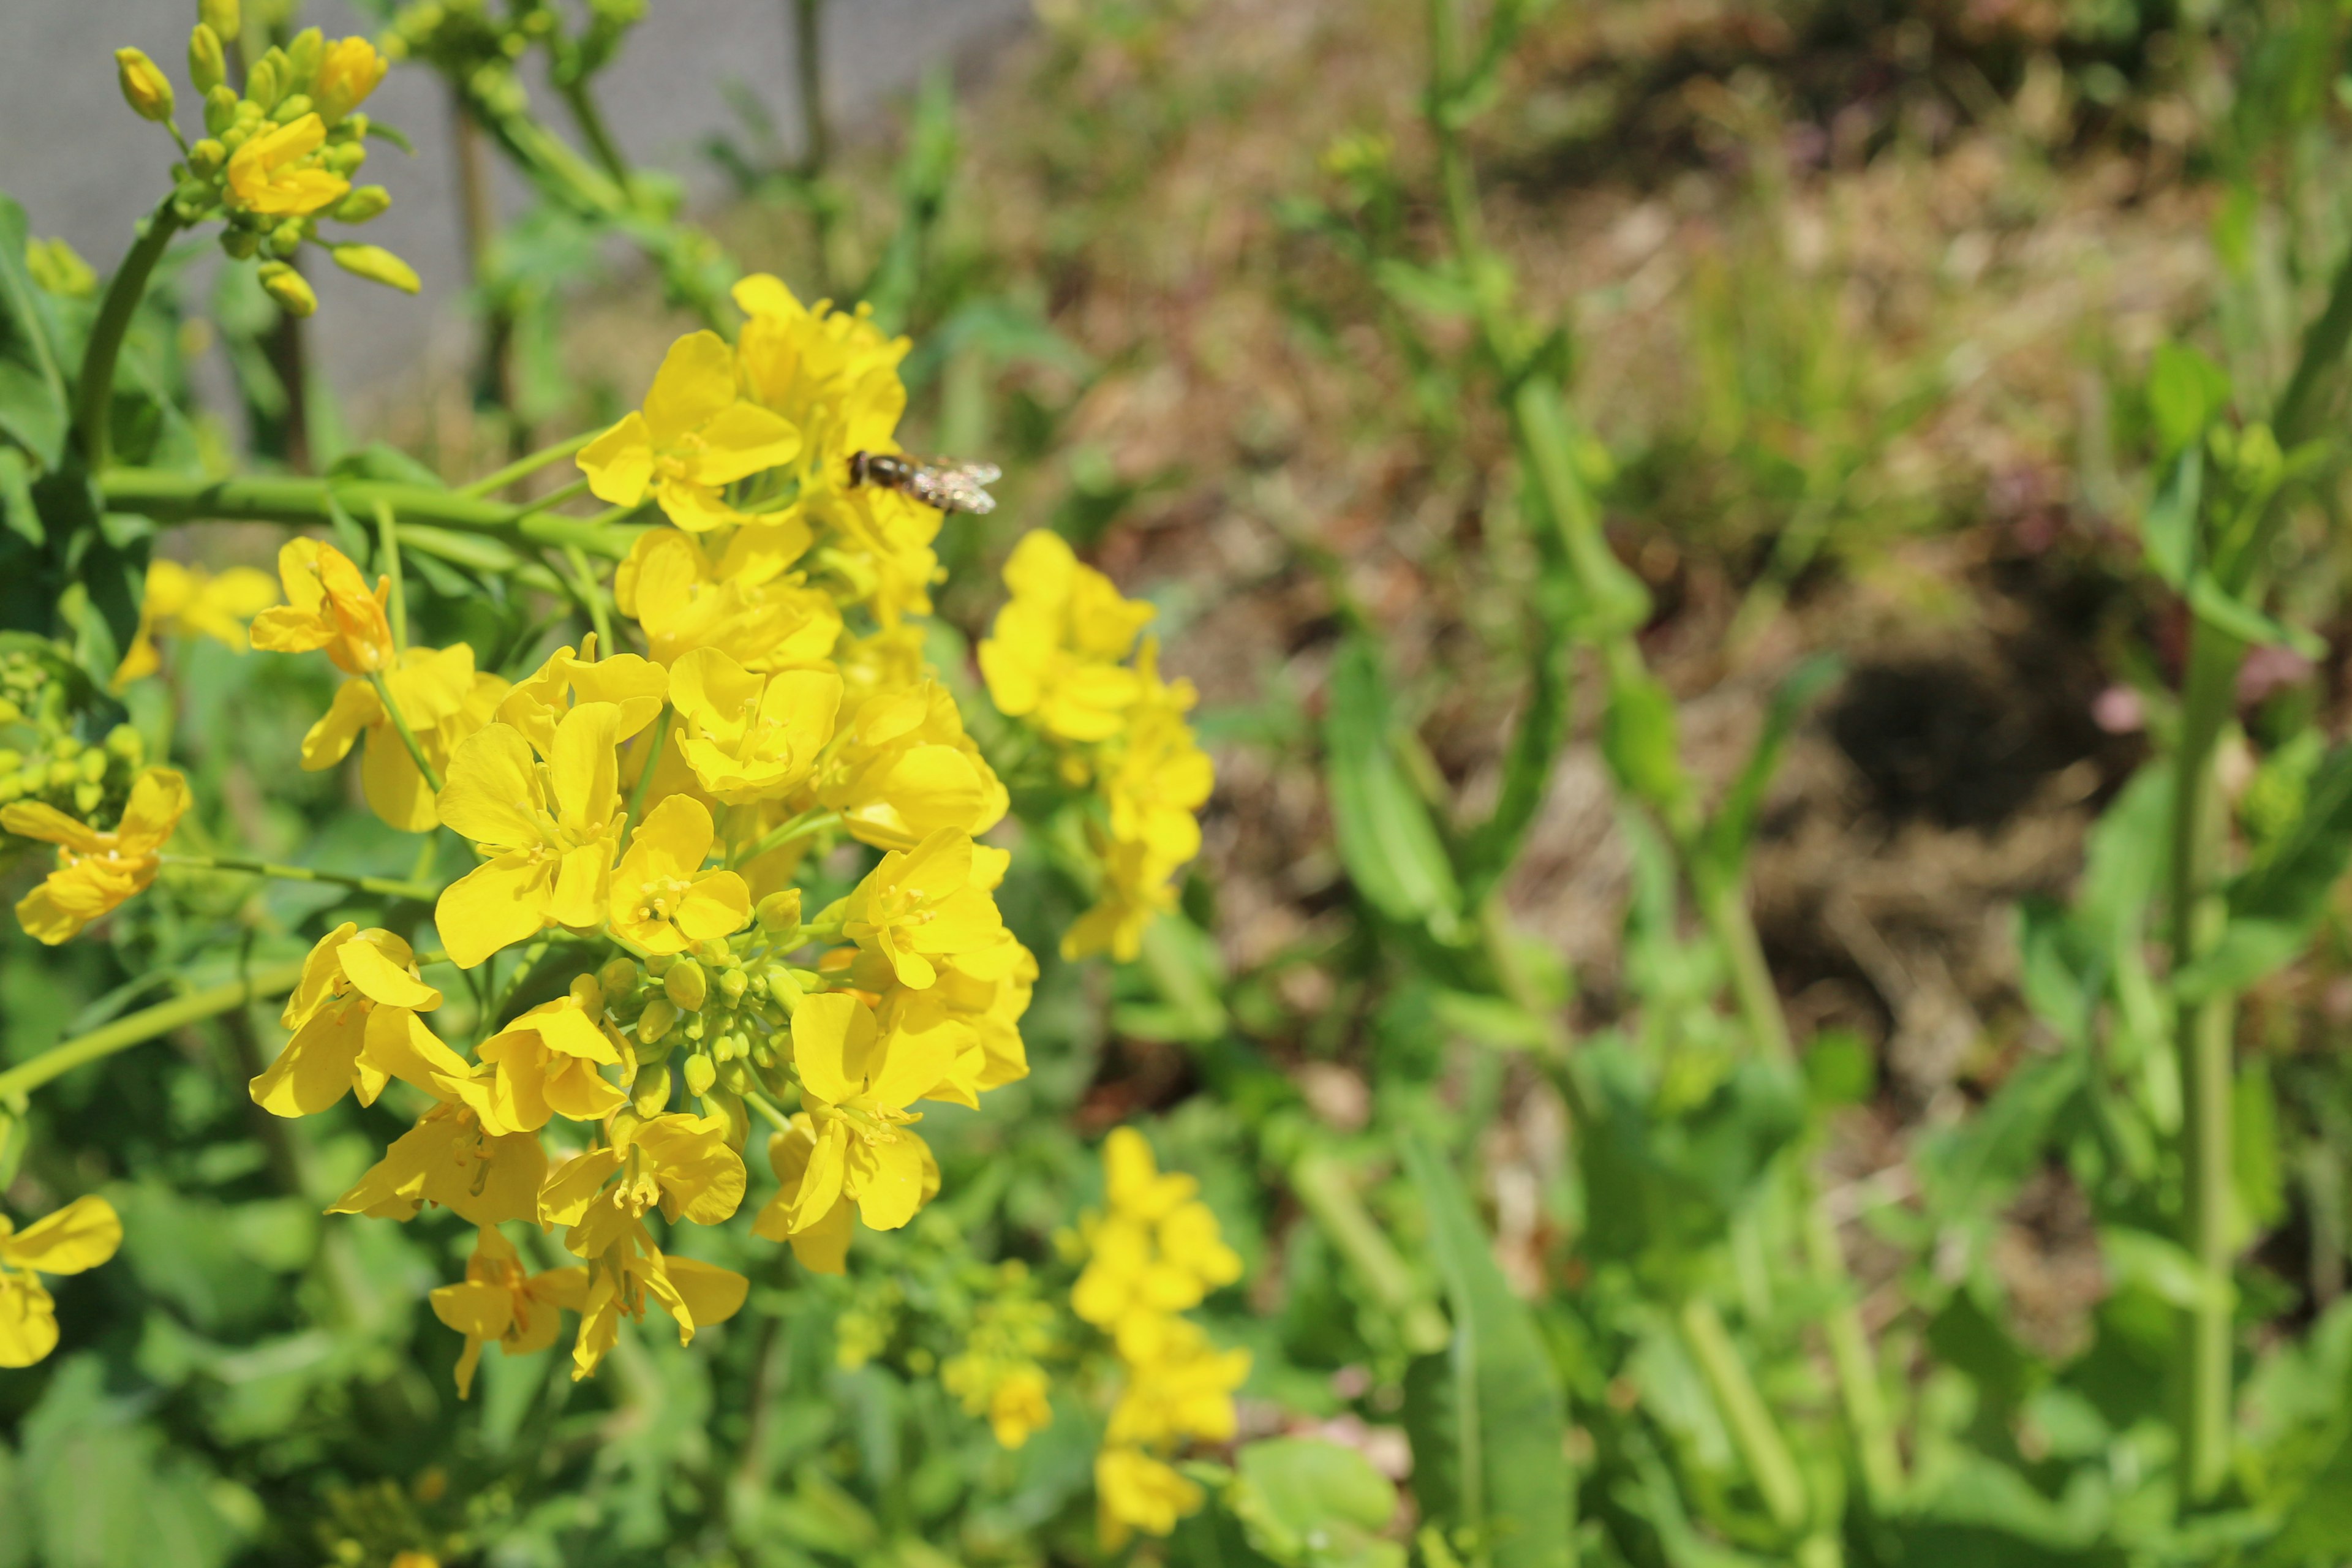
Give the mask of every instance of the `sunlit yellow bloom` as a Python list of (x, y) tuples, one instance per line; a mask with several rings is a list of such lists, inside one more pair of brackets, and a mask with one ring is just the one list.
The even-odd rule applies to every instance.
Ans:
[(556, 1113), (575, 1121), (598, 1121), (626, 1102), (623, 1090), (599, 1075), (598, 1067), (620, 1064), (619, 1049), (575, 995), (569, 994), (529, 1010), (480, 1045), (476, 1053), (484, 1068), (480, 1072), (449, 1075), (438, 1080), (437, 1093), (469, 1106), (490, 1135), (536, 1131)]
[(788, 1241), (798, 1262), (814, 1272), (838, 1275), (845, 1272), (845, 1260), (854, 1228), (854, 1203), (838, 1192), (831, 1205), (813, 1218), (803, 1218), (798, 1229), (791, 1228), (807, 1207), (800, 1202), (820, 1137), (814, 1119), (805, 1112), (792, 1117), (786, 1130), (772, 1135), (767, 1145), (771, 1166), (781, 1185), (755, 1219), (754, 1234), (771, 1241)]
[(509, 1356), (537, 1352), (552, 1345), (560, 1329), (560, 1309), (583, 1310), (588, 1269), (575, 1266), (531, 1273), (514, 1247), (494, 1226), (481, 1228), (462, 1283), (436, 1288), (429, 1293), (433, 1310), (444, 1324), (466, 1336), (467, 1343), (454, 1374), (460, 1399), (467, 1399), (484, 1347), (495, 1341)]
[(959, 1400), (967, 1414), (987, 1416), (998, 1445), (1008, 1449), (1021, 1448), (1034, 1432), (1051, 1424), (1052, 1415), (1045, 1373), (1034, 1363), (1008, 1363), (975, 1354), (964, 1354), (941, 1363), (940, 1384)]
[(815, 666), (826, 660), (843, 632), (840, 610), (828, 595), (806, 586), (795, 575), (761, 577), (728, 574), (712, 563), (695, 537), (674, 529), (657, 528), (641, 535), (614, 576), (616, 605), (643, 627), (653, 659), (672, 666), (693, 648), (718, 648), (747, 668), (761, 671)]
[(102, 1198), (89, 1194), (17, 1232), (6, 1215), (0, 1215), (0, 1368), (20, 1368), (39, 1362), (55, 1347), (58, 1335), (53, 1300), (38, 1279), (39, 1274), (70, 1275), (99, 1267), (113, 1256), (121, 1240), (121, 1224), (110, 1205)]
[(156, 671), (161, 663), (153, 638), (163, 632), (181, 637), (208, 636), (242, 653), (247, 647), (247, 622), (278, 601), (278, 588), (268, 574), (249, 567), (232, 567), (216, 574), (160, 557), (150, 563), (138, 631), (111, 680), (117, 690)]
[(1131, 1128), (1113, 1131), (1104, 1147), (1108, 1213), (1090, 1218), (1084, 1227), (1090, 1259), (1073, 1290), (1072, 1307), (1081, 1319), (1113, 1331), (1135, 1314), (1165, 1315), (1198, 1306), (1211, 1289), (1234, 1282), (1241, 1275), (1241, 1259), (1223, 1241), (1212, 1212), (1197, 1199), (1198, 1183), (1190, 1175), (1159, 1173), (1148, 1142)]
[(1118, 1350), (1129, 1373), (1108, 1429), (1110, 1445), (1171, 1446), (1189, 1439), (1223, 1443), (1234, 1436), (1238, 1420), (1233, 1395), (1246, 1380), (1252, 1359), (1246, 1349), (1218, 1351), (1197, 1325), (1183, 1318), (1144, 1314), (1125, 1320), (1118, 1334)]
[(1138, 673), (1120, 665), (1156, 611), (1148, 604), (1125, 600), (1105, 575), (1078, 563), (1067, 543), (1053, 532), (1036, 530), (1024, 536), (1005, 565), (1004, 579), (1012, 595), (977, 654), (992, 700), (1010, 717), (1033, 718), (1046, 732), (1063, 740), (1088, 742), (1106, 740), (1119, 731), (1127, 710), (1144, 691)]
[(1177, 889), (1170, 879), (1175, 868), (1155, 854), (1148, 841), (1097, 838), (1097, 847), (1101, 858), (1103, 879), (1095, 902), (1064, 934), (1060, 949), (1066, 960), (1107, 952), (1120, 962), (1131, 962), (1140, 954), (1144, 932), (1155, 919), (1176, 906)]
[(719, 649), (706, 647), (683, 655), (671, 669), (669, 693), (679, 721), (677, 746), (703, 788), (719, 801), (739, 805), (783, 795), (808, 776), (833, 734), (841, 692), (840, 678), (829, 669), (797, 669), (765, 675), (749, 670)]
[(896, 451), (892, 435), (907, 402), (897, 367), (912, 347), (909, 339), (883, 337), (864, 304), (852, 311), (833, 310), (824, 300), (813, 309), (803, 304), (781, 279), (759, 273), (736, 283), (732, 298), (748, 317), (738, 351), (745, 383), (755, 398), (803, 431), (808, 457), (839, 458), (840, 479), (846, 480), (846, 459), (853, 450)]
[(648, 1301), (660, 1305), (677, 1321), (681, 1344), (689, 1343), (697, 1329), (725, 1321), (740, 1309), (750, 1284), (743, 1275), (698, 1260), (661, 1252), (641, 1222), (632, 1222), (604, 1250), (590, 1258), (581, 1327), (573, 1352), (573, 1380), (590, 1376), (617, 1341), (621, 1317), (642, 1321)]
[(350, 190), (349, 182), (314, 161), (324, 142), (326, 127), (319, 113), (313, 112), (247, 140), (230, 157), (227, 166), (228, 195), (232, 205), (260, 215), (298, 216), (315, 213), (341, 199)]
[(620, 807), (614, 743), (621, 711), (614, 703), (593, 702), (575, 706), (557, 724), (544, 765), (519, 730), (494, 722), (458, 745), (438, 805), (443, 821), (488, 851), (491, 858), (443, 892), (435, 919), (453, 963), (470, 969), (500, 949), (559, 924), (584, 930), (601, 925), (606, 916)]
[(951, 1066), (959, 1043), (940, 1032), (882, 1037), (873, 1011), (852, 994), (830, 992), (803, 999), (793, 1016), (793, 1061), (813, 1124), (814, 1143), (796, 1191), (789, 1202), (781, 1195), (761, 1216), (762, 1234), (794, 1235), (826, 1221), (844, 1197), (858, 1205), (859, 1217), (874, 1230), (895, 1229), (908, 1222), (924, 1201), (929, 1150), (908, 1126), (921, 1118), (906, 1108), (935, 1089)]
[(801, 448), (801, 433), (786, 418), (740, 398), (734, 352), (716, 333), (703, 330), (673, 343), (640, 411), (630, 415), (582, 450), (577, 461), (595, 495), (614, 505), (635, 506), (652, 489), (665, 514), (680, 528), (698, 532), (740, 520), (743, 515), (722, 499), (721, 486), (790, 461)]
[(977, 837), (1000, 822), (1010, 805), (1006, 790), (964, 730), (951, 695), (936, 680), (925, 679), (907, 689), (877, 692), (860, 703), (841, 727), (841, 742), (822, 771), (816, 794), (824, 805), (840, 812), (851, 835), (884, 849), (908, 849), (933, 833), (950, 829)]
[(1019, 1024), (1029, 1004), (1039, 970), (1034, 956), (1008, 933), (1002, 944), (939, 961), (939, 983), (923, 992), (897, 990), (884, 996), (884, 1010), (936, 1005), (971, 1029), (982, 1058), (967, 1087), (975, 1094), (1026, 1077), (1029, 1069)]
[[(372, 680), (354, 678), (341, 684), (331, 707), (303, 737), (300, 761), (305, 771), (320, 771), (340, 763), (361, 735), (365, 737), (361, 773), (368, 805), (391, 826), (408, 832), (427, 832), (440, 821), (434, 794), (394, 727)], [(495, 674), (475, 670), (472, 647), (460, 643), (440, 650), (411, 646), (382, 678), (427, 761), (445, 777), (457, 744), (481, 729), (508, 692), (508, 682)]]
[(372, 594), (353, 563), (332, 546), (307, 538), (296, 538), (280, 548), (278, 567), (288, 603), (264, 610), (251, 625), (252, 646), (270, 651), (300, 652), (324, 648), (337, 667), (357, 676), (387, 668), (394, 663), (394, 647), (385, 609), (390, 579), (382, 577)]
[(445, 1206), (478, 1226), (537, 1217), (538, 1194), (547, 1169), (547, 1157), (537, 1137), (530, 1133), (488, 1135), (472, 1108), (446, 1102), (434, 1106), (327, 1212), (408, 1220), (427, 1202)]
[(1171, 868), (1192, 859), (1200, 851), (1201, 837), (1198, 815), (1213, 790), (1213, 766), (1182, 718), (1196, 700), (1190, 681), (1162, 682), (1157, 675), (1157, 643), (1146, 637), (1137, 665), (1144, 693), (1130, 711), (1118, 759), (1104, 782), (1113, 838), (1144, 843), (1150, 856)]
[(18, 902), (15, 910), (22, 928), (46, 944), (59, 945), (152, 884), (161, 866), (159, 852), (193, 802), (184, 776), (173, 769), (149, 768), (135, 779), (118, 827), (102, 833), (43, 803), (16, 801), (0, 807), (0, 830), (58, 845), (58, 868)]
[(469, 1069), (415, 1015), (440, 1006), (442, 993), (419, 980), (409, 943), (387, 930), (362, 931), (347, 921), (322, 937), (308, 955), (299, 984), (287, 1004), (280, 1021), (293, 1034), (275, 1063), (248, 1084), (252, 1100), (278, 1116), (299, 1116), (322, 1111), (353, 1090), (362, 1105), (373, 1105), (392, 1078), (437, 1094), (436, 1074), (462, 1076)]
[(1201, 1488), (1169, 1464), (1132, 1447), (1104, 1447), (1097, 1456), (1095, 1469), (1098, 1512), (1098, 1531), (1106, 1549), (1118, 1550), (1138, 1531), (1160, 1537), (1171, 1532), (1179, 1521), (1198, 1509), (1206, 1499)]
[(370, 96), (388, 71), (389, 63), (364, 37), (346, 37), (327, 46), (310, 93), (326, 124), (336, 123)]
[(678, 954), (696, 942), (727, 937), (751, 921), (752, 904), (744, 879), (729, 869), (702, 870), (715, 833), (709, 809), (691, 796), (676, 794), (661, 800), (632, 833), (630, 845), (614, 875), (610, 903), (611, 929), (617, 937), (649, 954)]
[(900, 984), (918, 989), (929, 987), (939, 976), (931, 959), (971, 952), (998, 944), (1003, 930), (1001, 916), (984, 884), (974, 885), (974, 847), (967, 835), (949, 827), (929, 836), (910, 850), (891, 850), (849, 896), (843, 933), (862, 947), (878, 952), (889, 961)]
[(617, 708), (615, 739), (625, 741), (639, 732), (661, 712), (669, 677), (660, 665), (638, 656), (625, 653), (598, 659), (595, 634), (591, 632), (578, 651), (568, 646), (555, 650), (532, 675), (514, 684), (497, 708), (493, 718), (520, 731), (543, 756), (552, 753), (556, 726), (574, 704), (608, 702)]

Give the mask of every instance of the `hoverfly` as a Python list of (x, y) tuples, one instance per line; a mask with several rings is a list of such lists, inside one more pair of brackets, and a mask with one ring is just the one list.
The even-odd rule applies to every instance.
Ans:
[(859, 450), (849, 458), (851, 486), (870, 485), (897, 491), (944, 512), (980, 515), (992, 511), (995, 502), (984, 488), (1003, 477), (997, 466), (985, 463), (961, 463)]

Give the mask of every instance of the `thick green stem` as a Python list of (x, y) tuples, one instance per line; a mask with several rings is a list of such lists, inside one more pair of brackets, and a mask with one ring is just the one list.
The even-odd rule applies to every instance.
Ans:
[(442, 791), (445, 783), (426, 755), (380, 671), (369, 671), (367, 678), (374, 687), (389, 720), (426, 784), (436, 795)]
[(1686, 1346), (1700, 1367), (1737, 1447), (1776, 1526), (1793, 1535), (1805, 1528), (1810, 1510), (1802, 1475), (1787, 1443), (1715, 1307), (1704, 1297), (1695, 1296), (1684, 1302), (1678, 1316)]
[(1417, 1354), (1433, 1353), (1449, 1343), (1453, 1333), (1446, 1318), (1421, 1288), (1392, 1243), (1366, 1209), (1339, 1162), (1328, 1154), (1310, 1153), (1301, 1157), (1290, 1170), (1290, 1186), (1328, 1238), (1351, 1266), (1385, 1314), (1397, 1324), (1404, 1347)]
[(159, 858), (165, 866), (245, 873), (277, 879), (336, 885), (383, 897), (428, 902), (436, 900), (442, 889), (438, 886), (419, 881), (363, 876), (232, 857), (170, 854)]
[(67, 1072), (191, 1023), (220, 1015), (252, 1001), (287, 993), (300, 980), (303, 961), (289, 961), (255, 969), (237, 981), (192, 993), (125, 1016), (73, 1040), (65, 1042), (0, 1075), (0, 1104), (8, 1104)]
[(609, 520), (562, 517), (542, 510), (545, 503), (520, 506), (425, 486), (372, 480), (263, 475), (215, 481), (152, 469), (118, 468), (100, 477), (100, 491), (109, 510), (140, 513), (165, 524), (211, 521), (268, 521), (299, 527), (331, 522), (334, 500), (353, 510), (388, 504), (403, 521), (501, 537), (530, 545), (561, 548), (575, 544), (590, 554), (617, 560), (627, 556), (636, 531), (616, 528)]
[(112, 385), (122, 342), (155, 268), (181, 225), (171, 197), (164, 198), (143, 221), (138, 238), (110, 282), (89, 337), (76, 386), (76, 419), (79, 441), (86, 467), (92, 475), (103, 474), (109, 459)]
[[(2180, 1439), (2186, 1497), (2195, 1501), (2211, 1498), (2225, 1478), (2229, 1459), (2231, 1378), (2231, 1247), (2229, 1228), (2234, 998), (2226, 993), (2178, 1009), (2175, 1047), (2184, 1110), (2182, 1146), (2185, 1187), (2181, 1241), (2200, 1266), (2203, 1287), (2196, 1305), (2183, 1311), (2181, 1326)], [(2224, 823), (2213, 777), (2218, 743), (2234, 708), (2235, 682), (2244, 646), (2199, 617), (2192, 626), (2180, 739), (2174, 763), (2170, 868), (2171, 959), (2177, 973), (2210, 949), (2226, 918), (2218, 886)]]

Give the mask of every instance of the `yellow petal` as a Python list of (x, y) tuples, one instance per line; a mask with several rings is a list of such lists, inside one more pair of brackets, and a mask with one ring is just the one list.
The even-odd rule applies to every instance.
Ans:
[(642, 501), (654, 476), (654, 456), (651, 436), (643, 414), (633, 412), (583, 449), (575, 461), (587, 479), (592, 494), (612, 505), (633, 506)]
[(474, 968), (498, 951), (536, 935), (547, 923), (544, 911), (553, 897), (551, 868), (526, 855), (502, 856), (482, 865), (443, 891), (436, 906), (435, 923), (451, 961), (463, 969)]
[(104, 1198), (93, 1194), (81, 1197), (0, 1243), (0, 1262), (57, 1275), (75, 1274), (102, 1265), (115, 1254), (122, 1237), (121, 1225), (113, 1208)]
[(828, 993), (804, 998), (792, 1018), (794, 1065), (806, 1092), (819, 1100), (837, 1104), (855, 1097), (864, 1086), (848, 1076), (847, 1061), (862, 1061), (871, 1047), (877, 1026), (872, 1012), (856, 997), (842, 993)]
[(347, 1005), (313, 1016), (291, 1037), (274, 1063), (248, 1084), (253, 1101), (280, 1118), (316, 1114), (335, 1104), (352, 1085), (353, 1068), (363, 1044), (366, 1020), (363, 1010)]
[(538, 812), (544, 810), (545, 799), (530, 747), (520, 732), (510, 726), (493, 722), (458, 744), (452, 754), (438, 807), (443, 822), (474, 842), (502, 850), (539, 846), (542, 837)]
[(58, 1336), (52, 1299), (37, 1281), (21, 1277), (0, 1277), (0, 1368), (18, 1368), (32, 1365), (46, 1357), (55, 1348)]

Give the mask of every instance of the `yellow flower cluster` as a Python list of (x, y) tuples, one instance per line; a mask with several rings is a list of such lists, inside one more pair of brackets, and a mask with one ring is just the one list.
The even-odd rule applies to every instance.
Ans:
[(113, 1256), (121, 1239), (121, 1226), (113, 1208), (102, 1198), (93, 1195), (81, 1198), (17, 1233), (5, 1215), (0, 1215), (0, 1368), (26, 1367), (44, 1358), (57, 1343), (58, 1331), (52, 1298), (39, 1281), (39, 1274), (70, 1275), (99, 1267)]
[(111, 679), (117, 692), (133, 681), (156, 673), (162, 666), (155, 637), (166, 634), (179, 637), (208, 637), (241, 653), (248, 647), (247, 625), (258, 615), (278, 603), (278, 589), (265, 574), (249, 567), (232, 567), (217, 574), (160, 557), (152, 563), (146, 577), (139, 627)]
[(1140, 635), (1156, 612), (1150, 605), (1124, 599), (1106, 575), (1081, 563), (1060, 536), (1041, 530), (1024, 537), (1003, 569), (1010, 597), (977, 653), (990, 695), (1001, 712), (1024, 721), (1053, 748), (1063, 783), (1094, 788), (1104, 809), (1087, 825), (1102, 872), (1096, 902), (1063, 938), (1068, 958), (1106, 952), (1126, 962), (1139, 955), (1145, 928), (1175, 901), (1174, 874), (1201, 849), (1198, 814), (1213, 789), (1213, 768), (1184, 717), (1197, 700), (1190, 682), (1160, 678), (1156, 642)]
[(377, 246), (320, 241), (317, 222), (365, 223), (389, 208), (389, 195), (381, 186), (353, 188), (351, 178), (365, 162), (369, 118), (357, 110), (382, 81), (389, 64), (368, 40), (355, 36), (330, 42), (315, 26), (262, 52), (249, 67), (242, 90), (229, 84), (227, 47), (236, 33), (236, 5), (214, 2), (192, 31), (187, 58), (189, 79), (200, 98), (205, 136), (187, 143), (174, 123), (175, 94), (169, 76), (142, 51), (130, 47), (116, 51), (119, 86), (134, 113), (168, 127), (184, 154), (173, 167), (173, 216), (184, 226), (221, 218), (223, 249), (239, 260), (262, 256), (261, 281), (283, 309), (299, 317), (316, 310), (316, 296), (293, 262), (303, 243), (324, 243), (336, 262), (354, 274), (414, 294), (420, 282), (408, 264)]
[(1016, 1259), (1000, 1266), (994, 1293), (979, 1302), (963, 1350), (940, 1365), (940, 1383), (970, 1415), (987, 1417), (998, 1444), (1009, 1449), (1024, 1447), (1031, 1436), (1052, 1422), (1047, 1375), (1038, 1361), (1054, 1344), (1054, 1310), (1050, 1304), (1026, 1293), (1027, 1269)]
[(1188, 1440), (1228, 1442), (1237, 1426), (1233, 1394), (1248, 1376), (1248, 1352), (1216, 1350), (1197, 1324), (1179, 1315), (1241, 1277), (1241, 1258), (1225, 1244), (1192, 1176), (1160, 1173), (1142, 1134), (1125, 1128), (1113, 1131), (1104, 1147), (1108, 1212), (1086, 1216), (1081, 1227), (1089, 1258), (1073, 1290), (1072, 1308), (1079, 1318), (1108, 1333), (1127, 1376), (1095, 1466), (1100, 1531), (1107, 1547), (1115, 1549), (1137, 1531), (1163, 1536), (1204, 1500), (1201, 1488), (1168, 1460)]
[(161, 865), (160, 852), (192, 804), (184, 776), (173, 770), (150, 767), (135, 779), (118, 826), (103, 832), (47, 803), (17, 801), (0, 806), (0, 830), (58, 846), (58, 868), (17, 902), (15, 911), (23, 929), (46, 944), (58, 945), (152, 884)]

